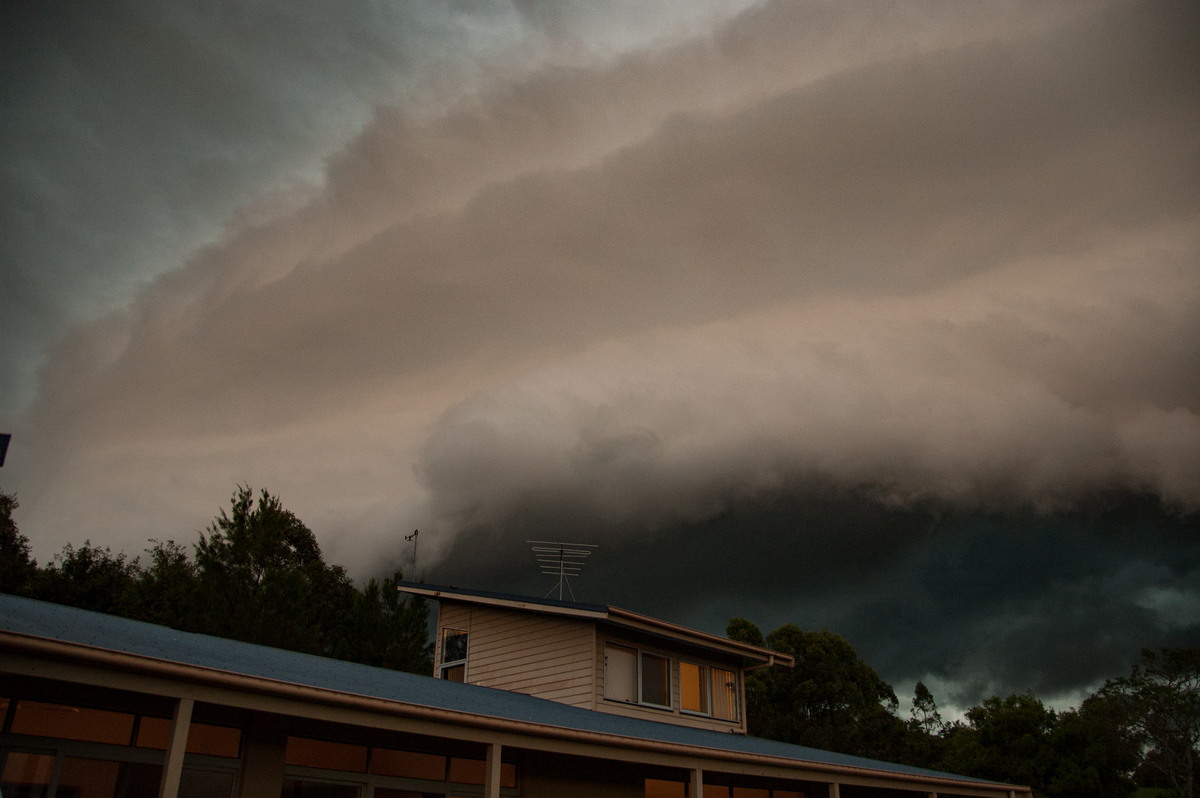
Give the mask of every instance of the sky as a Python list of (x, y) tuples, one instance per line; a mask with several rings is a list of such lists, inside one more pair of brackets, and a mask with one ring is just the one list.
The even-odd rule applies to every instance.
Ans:
[(13, 433), (0, 487), (18, 497), (17, 523), (41, 562), (84, 540), (135, 556), (156, 539), (192, 544), (241, 484), (271, 491), (315, 532), (327, 557), (360, 578), (392, 572), (480, 589), (546, 594), (555, 584), (537, 571), (528, 539), (597, 544), (573, 594), (719, 633), (737, 615), (769, 631), (785, 623), (842, 633), (897, 691), (904, 713), (918, 679), (947, 707), (1027, 690), (1064, 706), (1128, 669), (1142, 647), (1200, 646), (1200, 57), (1193, 46), (1200, 7), (1185, 1), (1040, 2), (707, 0), (685, 3), (465, 0), (437, 3), (295, 0), (94, 4), (50, 0), (4, 4), (0, 52), (0, 431)]

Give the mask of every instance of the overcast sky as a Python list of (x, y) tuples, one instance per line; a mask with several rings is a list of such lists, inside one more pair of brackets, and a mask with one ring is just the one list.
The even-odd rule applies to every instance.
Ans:
[(394, 569), (464, 586), (545, 593), (527, 538), (599, 544), (575, 594), (720, 633), (731, 616), (843, 633), (907, 702), (918, 678), (946, 705), (1027, 690), (1060, 702), (1126, 671), (1141, 647), (1200, 644), (1200, 66), (1194, 43), (1200, 9), (1194, 2), (692, 2), (262, 2), (81, 4), (65, 1), (5, 4), (0, 51), (0, 425), (14, 436), (0, 484), (20, 500), (17, 522), (41, 561), (84, 539), (135, 555), (153, 538), (192, 543), (241, 483), (272, 491), (316, 532), (329, 558), (362, 577)]

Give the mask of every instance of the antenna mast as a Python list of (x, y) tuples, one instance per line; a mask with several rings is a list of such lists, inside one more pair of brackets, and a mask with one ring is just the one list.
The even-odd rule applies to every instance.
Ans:
[(419, 533), (419, 529), (414, 529), (413, 534), (404, 536), (405, 541), (409, 541), (412, 542), (412, 572), (408, 579), (413, 581), (417, 581), (417, 540)]
[[(542, 573), (558, 577), (558, 582), (556, 586), (559, 600), (564, 598), (563, 592), (565, 587), (573, 602), (575, 598), (569, 582), (570, 577), (579, 576), (586, 560), (598, 545), (594, 544), (528, 540)], [(547, 597), (556, 590), (552, 587), (545, 596)]]

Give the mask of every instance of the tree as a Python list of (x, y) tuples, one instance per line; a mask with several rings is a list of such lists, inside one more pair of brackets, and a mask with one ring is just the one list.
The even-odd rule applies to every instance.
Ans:
[(34, 597), (51, 602), (110, 614), (127, 615), (131, 600), (131, 595), (138, 571), (137, 561), (128, 561), (124, 553), (113, 554), (110, 548), (93, 546), (87, 539), (79, 549), (68, 543), (47, 568), (40, 571), (34, 579), (31, 591)]
[(1131, 776), (1139, 761), (1138, 752), (1121, 730), (1119, 720), (1119, 708), (1097, 696), (1090, 696), (1078, 709), (1059, 712), (1051, 743), (1058, 761), (1046, 788), (1047, 795), (1057, 798), (1125, 798), (1134, 792), (1136, 786)]
[(916, 729), (926, 734), (932, 735), (940, 733), (944, 726), (942, 719), (932, 694), (923, 682), (918, 681), (915, 687), (910, 714), (910, 724)]
[[(851, 644), (841, 636), (827, 630), (807, 632), (792, 624), (786, 624), (765, 637), (767, 648), (794, 656), (796, 663), (794, 669), (774, 668), (752, 673), (747, 681), (749, 730), (753, 735), (835, 751), (873, 757), (885, 757), (894, 753), (904, 729), (893, 713), (898, 703), (893, 690), (872, 668), (860, 659)], [(729, 631), (749, 642), (758, 628), (742, 618), (730, 623)]]
[(130, 615), (136, 619), (188, 631), (198, 630), (197, 569), (184, 548), (173, 541), (152, 541), (153, 546), (147, 551), (150, 556), (150, 565), (139, 570), (132, 589)]
[(1134, 666), (1130, 675), (1107, 682), (1096, 695), (1119, 709), (1121, 727), (1142, 754), (1142, 775), (1158, 777), (1180, 798), (1195, 798), (1197, 761), (1200, 757), (1200, 648), (1180, 648), (1155, 651), (1143, 650), (1141, 663)]
[(403, 599), (394, 584), (403, 577), (399, 571), (389, 580), (370, 579), (362, 591), (356, 593), (353, 610), (346, 624), (342, 626), (332, 656), (366, 664), (428, 675), (432, 673), (433, 644), (428, 635), (429, 606), (422, 597), (412, 596)]
[(732, 640), (760, 647), (764, 647), (766, 643), (762, 633), (755, 623), (741, 617), (735, 617), (728, 622), (726, 630), (727, 637)]
[(37, 562), (31, 557), (29, 540), (20, 533), (13, 517), (15, 510), (19, 507), (16, 497), (0, 490), (0, 592), (6, 593), (21, 594), (28, 590), (37, 572)]
[(354, 588), (343, 567), (326, 565), (314, 534), (276, 498), (263, 489), (256, 502), (249, 486), (241, 486), (233, 496), (228, 514), (224, 509), (195, 546), (197, 585), (201, 598), (200, 630), (211, 634), (309, 653), (332, 655), (339, 627), (348, 620), (354, 601)]
[(968, 725), (957, 725), (947, 732), (947, 750), (943, 766), (952, 772), (982, 778), (1028, 785), (1039, 795), (1045, 795), (1057, 759), (1050, 740), (1057, 721), (1056, 714), (1030, 692), (1001, 698), (994, 696), (965, 712)]
[(903, 749), (899, 760), (905, 763), (923, 767), (935, 767), (939, 762), (943, 754), (944, 742), (942, 735), (947, 726), (943, 721), (931, 692), (923, 682), (918, 681), (915, 687), (910, 712), (910, 718), (905, 725)]

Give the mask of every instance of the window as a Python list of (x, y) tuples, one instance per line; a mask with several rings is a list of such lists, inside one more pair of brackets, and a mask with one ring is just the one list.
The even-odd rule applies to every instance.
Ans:
[(620, 646), (605, 645), (605, 680), (604, 695), (606, 699), (631, 703), (637, 703), (637, 654), (635, 650)]
[[(346, 791), (351, 784), (356, 789), (372, 787), (377, 798), (425, 798), (430, 795), (444, 798), (453, 791), (449, 783), (477, 786), (485, 783), (487, 763), (484, 759), (394, 749), (288, 736), (285, 759), (287, 784), (282, 798), (335, 798), (359, 794)], [(500, 784), (505, 796), (511, 796), (518, 783), (517, 764), (500, 761)], [(341, 772), (318, 773), (312, 769)]]
[(361, 789), (359, 785), (288, 778), (284, 782), (282, 792), (282, 798), (358, 798), (361, 794)]
[[(0, 770), (0, 794), (36, 798), (51, 795), (51, 784), (57, 782), (56, 796), (78, 798), (113, 798), (117, 796), (156, 795), (162, 778), (162, 766), (157, 764), (126, 762), (65, 755), (61, 753), (30, 753), (10, 750)], [(235, 776), (232, 771), (212, 771), (184, 767), (181, 778), (179, 793), (180, 798), (217, 798), (232, 795)]]
[(285, 758), (286, 764), (325, 769), (355, 772), (365, 772), (367, 768), (368, 751), (366, 746), (347, 743), (288, 736)]
[(658, 655), (642, 652), (640, 658), (640, 703), (671, 707), (670, 672), (670, 660)]
[(468, 632), (461, 630), (445, 628), (442, 632), (441, 658), (439, 666), (439, 678), (460, 682), (465, 682), (465, 672), (468, 649)]
[(130, 745), (134, 723), (133, 714), (69, 705), (55, 704), (22, 699), (18, 701), (11, 728), (13, 733), (119, 745)]
[(737, 674), (731, 671), (713, 667), (711, 671), (712, 697), (712, 716), (719, 719), (734, 721), (738, 720), (738, 695)]
[(659, 655), (616, 645), (605, 645), (605, 682), (604, 695), (606, 699), (631, 703), (638, 703), (664, 707), (671, 707), (670, 659)]
[(709, 714), (709, 670), (707, 666), (681, 661), (679, 666), (680, 670), (680, 707), (682, 711), (704, 714)]
[(647, 778), (644, 783), (644, 793), (646, 798), (685, 798), (687, 791), (687, 785), (683, 782)]
[[(230, 758), (238, 758), (240, 748), (240, 729), (192, 722), (189, 727), (186, 748), (187, 753), (191, 753)], [(170, 719), (144, 716), (140, 720), (135, 742), (138, 747), (167, 750), (171, 724)]]

